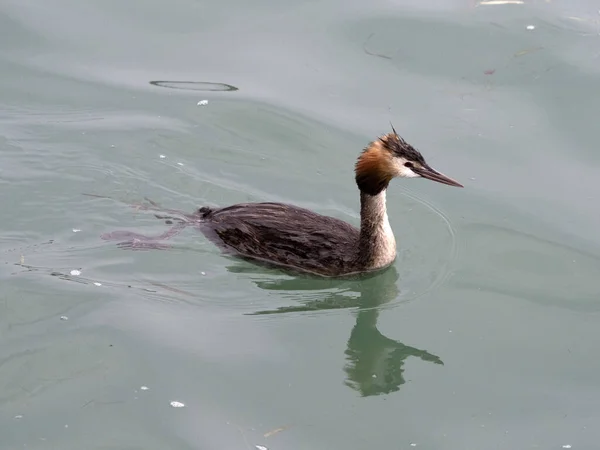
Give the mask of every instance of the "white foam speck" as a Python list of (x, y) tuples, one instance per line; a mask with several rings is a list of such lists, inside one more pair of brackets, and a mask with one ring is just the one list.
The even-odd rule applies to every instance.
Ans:
[(171, 401), (170, 404), (172, 407), (177, 408), (181, 408), (185, 406), (184, 404), (178, 401)]
[(22, 419), (23, 417), (23, 415), (17, 415), (13, 417), (16, 419)]
[(102, 284), (98, 282), (97, 282), (92, 283), (96, 286), (102, 286)]
[(75, 270), (71, 270), (70, 275), (75, 276), (81, 275), (81, 271), (74, 269)]
[(150, 389), (146, 386), (141, 386), (140, 389), (143, 390), (147, 390)]
[(197, 106), (204, 106), (208, 104), (208, 100), (200, 100), (197, 104)]
[(258, 445), (255, 445), (256, 449), (259, 450), (268, 450), (267, 447), (262, 446)]
[(81, 229), (74, 228), (72, 229), (73, 233), (76, 233), (81, 231)]
[(569, 444), (564, 444), (566, 445), (562, 445), (562, 448), (569, 449), (573, 447)]
[(179, 162), (178, 161), (177, 165), (181, 166), (185, 165), (183, 163)]
[(535, 28), (535, 26), (533, 25), (529, 25), (525, 28), (527, 28), (527, 30), (534, 30)]
[(207, 274), (203, 271), (202, 270), (201, 275), (205, 275)]
[(61, 320), (65, 321), (69, 319), (68, 318), (67, 316), (61, 316), (60, 319)]
[(166, 156), (161, 154), (161, 155), (158, 156), (162, 159), (166, 158)]
[(412, 447), (416, 447), (418, 445), (415, 443), (410, 443), (411, 448)]

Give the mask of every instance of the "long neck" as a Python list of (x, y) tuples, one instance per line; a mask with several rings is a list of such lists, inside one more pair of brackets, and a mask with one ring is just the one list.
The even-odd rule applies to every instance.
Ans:
[(361, 191), (361, 225), (359, 241), (359, 259), (367, 268), (374, 269), (383, 267), (389, 264), (395, 259), (396, 253), (396, 242), (391, 228), (389, 222), (386, 207), (386, 189), (384, 189), (376, 195), (371, 195)]

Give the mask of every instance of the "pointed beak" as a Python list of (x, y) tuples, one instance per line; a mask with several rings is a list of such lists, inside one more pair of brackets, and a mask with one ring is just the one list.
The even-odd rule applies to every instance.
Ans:
[(439, 172), (428, 166), (421, 167), (413, 167), (412, 170), (417, 174), (424, 178), (444, 184), (457, 187), (464, 187), (464, 186), (451, 178)]

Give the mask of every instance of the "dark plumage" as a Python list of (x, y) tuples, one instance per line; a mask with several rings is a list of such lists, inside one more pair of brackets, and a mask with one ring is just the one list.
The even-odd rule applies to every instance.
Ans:
[(328, 276), (351, 272), (357, 265), (359, 257), (356, 245), (359, 239), (359, 230), (344, 221), (315, 213), (310, 210), (287, 204), (266, 202), (238, 204), (220, 209), (201, 208), (199, 212), (204, 223), (200, 228), (206, 236), (226, 251), (253, 259), (275, 262), (299, 271)]

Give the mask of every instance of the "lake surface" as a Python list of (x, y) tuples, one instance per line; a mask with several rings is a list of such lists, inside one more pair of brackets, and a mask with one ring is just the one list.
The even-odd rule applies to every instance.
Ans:
[[(0, 247), (0, 449), (441, 449), (596, 449), (600, 440), (600, 286), (600, 159), (597, 124), (600, 95), (600, 15), (595, 1), (531, 1), (519, 4), (450, 0), (253, 2), (6, 0), (0, 4), (0, 206), (3, 212)], [(389, 216), (401, 251), (391, 269), (364, 280), (313, 280), (262, 268), (225, 256), (191, 226), (170, 240), (166, 250), (128, 251), (100, 237), (117, 229), (158, 236), (170, 227), (139, 206), (147, 198), (166, 208), (184, 210), (249, 201), (287, 201), (358, 224), (358, 196), (352, 173), (356, 156), (369, 141), (390, 130), (390, 120), (403, 137), (422, 152), (432, 166), (465, 184), (462, 190), (423, 180), (395, 180), (388, 193)]]

